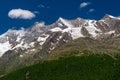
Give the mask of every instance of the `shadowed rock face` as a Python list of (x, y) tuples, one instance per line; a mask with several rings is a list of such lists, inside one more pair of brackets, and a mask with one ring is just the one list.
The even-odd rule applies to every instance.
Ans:
[[(8, 67), (6, 67), (7, 69), (10, 64), (12, 69), (14, 67), (13, 64), (17, 64), (20, 65), (24, 63), (24, 62), (29, 63), (27, 62), (31, 63), (37, 60), (39, 60), (43, 58), (49, 54), (55, 49), (71, 40), (77, 39), (83, 37), (88, 37), (94, 39), (101, 39), (99, 40), (106, 38), (104, 39), (110, 38), (108, 39), (117, 38), (115, 37), (119, 38), (120, 32), (120, 20), (119, 18), (108, 15), (105, 15), (102, 19), (97, 21), (95, 20), (88, 20), (80, 18), (78, 18), (74, 20), (69, 20), (61, 18), (60, 18), (54, 23), (50, 25), (44, 25), (44, 23), (36, 23), (31, 27), (27, 29), (15, 30), (8, 30), (7, 32), (0, 36), (0, 57), (1, 55), (0, 61), (0, 65), (3, 65)], [(9, 64), (6, 64), (7, 63)]]

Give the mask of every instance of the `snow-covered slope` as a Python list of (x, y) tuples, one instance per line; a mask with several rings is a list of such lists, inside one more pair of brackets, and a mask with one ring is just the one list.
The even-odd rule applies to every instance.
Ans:
[(10, 45), (8, 41), (4, 43), (0, 43), (0, 56), (1, 56), (7, 51), (11, 49), (11, 43)]
[(22, 50), (33, 49), (35, 46), (34, 47), (35, 43), (39, 42), (40, 44), (44, 44), (45, 41), (48, 36), (47, 34), (47, 37), (44, 37), (43, 34), (45, 31), (46, 30), (43, 23), (34, 23), (36, 24), (32, 27), (27, 29), (23, 29), (23, 28), (20, 30), (9, 30), (5, 33), (0, 36), (0, 56), (2, 56), (5, 52), (9, 50), (13, 50), (21, 48)]
[[(96, 22), (98, 21), (92, 20), (84, 20), (86, 21), (82, 24), (75, 27), (75, 24), (70, 23), (70, 21), (68, 21), (62, 18), (59, 18), (58, 21), (61, 21), (57, 23), (58, 25), (62, 23), (63, 24), (65, 24), (60, 26), (61, 27), (57, 26), (56, 27), (51, 29), (52, 32), (56, 32), (60, 31), (64, 33), (65, 32), (69, 33), (73, 39), (76, 39), (80, 37), (87, 37), (83, 35), (81, 31), (82, 27), (84, 27), (88, 32), (88, 33), (92, 35), (92, 37), (96, 37), (98, 35), (102, 32), (100, 29), (96, 28), (96, 24), (97, 26)], [(62, 27), (63, 27), (66, 26), (66, 28), (62, 29)]]
[(84, 25), (84, 26), (87, 30), (89, 33), (90, 35), (91, 33), (92, 37), (96, 37), (98, 35), (102, 32), (101, 30), (95, 27), (96, 23), (96, 21), (94, 20), (86, 20), (85, 24)]

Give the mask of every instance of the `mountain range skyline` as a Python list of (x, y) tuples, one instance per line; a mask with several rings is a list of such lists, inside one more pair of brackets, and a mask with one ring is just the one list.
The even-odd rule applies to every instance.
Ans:
[(120, 16), (120, 9), (118, 7), (120, 3), (120, 1), (118, 0), (114, 1), (114, 0), (109, 1), (107, 0), (96, 1), (98, 0), (92, 1), (94, 0), (68, 0), (49, 0), (51, 1), (45, 0), (30, 0), (32, 1), (26, 0), (19, 0), (17, 1), (13, 0), (9, 1), (7, 0), (3, 0), (1, 1), (0, 2), (0, 6), (1, 4), (0, 11), (1, 12), (0, 15), (1, 20), (0, 23), (0, 34), (2, 34), (8, 30), (11, 29), (20, 29), (21, 27), (26, 28), (27, 28), (33, 25), (34, 23), (39, 22), (44, 22), (46, 25), (54, 23), (59, 17), (62, 17), (66, 19), (70, 19), (70, 20), (74, 19), (78, 17), (86, 19), (93, 19), (98, 20), (103, 16), (106, 14), (109, 14), (118, 17)]

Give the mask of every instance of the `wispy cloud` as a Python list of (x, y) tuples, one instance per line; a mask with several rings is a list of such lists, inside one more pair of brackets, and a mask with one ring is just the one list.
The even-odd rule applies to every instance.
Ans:
[(39, 11), (34, 11), (35, 14), (39, 14)]
[(85, 14), (89, 14), (95, 11), (95, 9), (89, 9), (87, 13)]
[(84, 8), (91, 4), (90, 2), (83, 2), (80, 4), (80, 8)]
[(31, 19), (37, 16), (32, 12), (28, 10), (20, 9), (13, 9), (9, 11), (8, 16), (9, 17), (13, 19), (18, 19), (16, 18), (23, 19)]
[(46, 6), (42, 4), (41, 4), (36, 7), (41, 8), (51, 8), (48, 6)]
[(89, 12), (90, 13), (95, 11), (95, 9), (89, 9), (88, 13)]
[(45, 8), (46, 7), (42, 4), (38, 5), (37, 7), (41, 8)]

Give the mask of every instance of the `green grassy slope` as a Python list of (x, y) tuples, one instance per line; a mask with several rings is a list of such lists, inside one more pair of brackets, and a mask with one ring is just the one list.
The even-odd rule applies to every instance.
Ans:
[(119, 58), (117, 58), (115, 59), (107, 55), (81, 55), (83, 56), (75, 57), (64, 58), (57, 60), (55, 60), (45, 61), (41, 63), (36, 64), (32, 66), (21, 69), (8, 74), (2, 78), (0, 80), (120, 80), (120, 62)]

